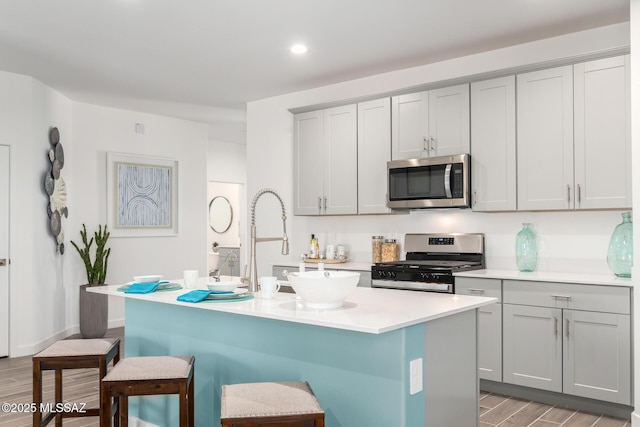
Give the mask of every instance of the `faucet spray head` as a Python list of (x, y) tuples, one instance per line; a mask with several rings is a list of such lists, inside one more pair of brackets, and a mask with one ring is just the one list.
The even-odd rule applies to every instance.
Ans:
[(289, 253), (289, 245), (288, 238), (286, 234), (285, 233), (283, 237), (282, 250), (282, 255), (288, 255)]

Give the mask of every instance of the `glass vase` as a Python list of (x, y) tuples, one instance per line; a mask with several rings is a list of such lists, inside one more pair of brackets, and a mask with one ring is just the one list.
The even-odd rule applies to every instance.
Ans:
[(633, 225), (631, 217), (631, 212), (624, 212), (622, 215), (623, 221), (616, 226), (610, 240), (607, 256), (607, 260), (609, 267), (616, 276), (631, 278), (631, 268), (633, 261)]
[(534, 271), (537, 263), (537, 247), (536, 234), (530, 227), (530, 223), (523, 223), (523, 227), (516, 237), (516, 257), (517, 267), (520, 271), (527, 272)]

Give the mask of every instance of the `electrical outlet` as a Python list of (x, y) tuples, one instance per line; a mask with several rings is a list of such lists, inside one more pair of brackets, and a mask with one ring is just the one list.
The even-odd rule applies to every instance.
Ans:
[(409, 389), (411, 395), (417, 394), (423, 390), (423, 358), (419, 358), (410, 361), (410, 366), (409, 364), (410, 372), (410, 391)]

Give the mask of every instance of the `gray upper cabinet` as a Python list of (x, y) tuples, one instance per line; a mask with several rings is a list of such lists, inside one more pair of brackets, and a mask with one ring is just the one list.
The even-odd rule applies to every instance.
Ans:
[(469, 84), (464, 84), (392, 97), (392, 160), (469, 153), (470, 145), (469, 96)]
[(370, 214), (389, 213), (390, 209), (386, 205), (387, 184), (386, 177), (386, 164), (391, 158), (391, 99), (387, 97), (358, 104), (358, 192), (358, 214)]
[(518, 210), (548, 210), (573, 209), (574, 205), (573, 190), (574, 186), (573, 177), (573, 71), (572, 66), (566, 66), (517, 75), (517, 148)]
[(598, 209), (631, 208), (631, 173), (629, 56), (619, 56), (561, 67), (517, 75), (517, 140), (518, 210)]
[(630, 73), (629, 55), (598, 60), (574, 65), (574, 120), (576, 209), (631, 208), (631, 150), (630, 127)]
[(349, 214), (357, 214), (357, 117), (356, 104), (294, 115), (294, 214), (299, 215)]
[(471, 129), (472, 191), (472, 207), (474, 211), (512, 211), (516, 210), (516, 99), (515, 76), (509, 76), (489, 80), (471, 83)]

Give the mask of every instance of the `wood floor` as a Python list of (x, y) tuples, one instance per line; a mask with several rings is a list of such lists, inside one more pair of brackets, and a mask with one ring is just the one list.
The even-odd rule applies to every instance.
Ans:
[[(630, 421), (611, 418), (598, 415), (559, 408), (506, 396), (481, 392), (480, 401), (480, 427), (498, 426), (504, 427), (631, 427)], [(0, 404), (28, 404), (32, 402), (32, 365), (30, 356), (10, 359), (6, 358), (0, 359)], [(64, 370), (63, 377), (65, 401), (76, 403), (86, 403), (88, 407), (98, 407), (98, 375), (96, 369)], [(0, 409), (0, 427), (27, 427), (32, 425), (31, 413), (11, 413)], [(53, 372), (49, 371), (43, 374), (44, 402), (53, 402)], [(98, 418), (65, 419), (64, 425), (78, 427), (99, 426)], [(108, 330), (107, 336), (123, 338), (124, 332), (122, 328)], [(121, 344), (121, 357), (125, 346)]]

